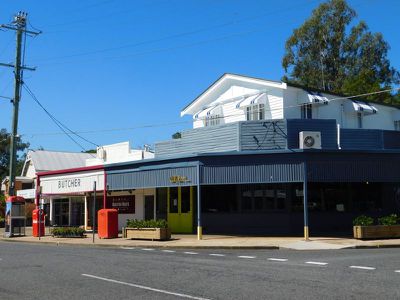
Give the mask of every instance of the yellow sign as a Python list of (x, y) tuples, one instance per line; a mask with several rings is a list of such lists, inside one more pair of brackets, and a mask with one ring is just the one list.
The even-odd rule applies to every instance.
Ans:
[(176, 176), (172, 176), (169, 178), (171, 183), (183, 183), (190, 182), (190, 181), (187, 176), (174, 175)]

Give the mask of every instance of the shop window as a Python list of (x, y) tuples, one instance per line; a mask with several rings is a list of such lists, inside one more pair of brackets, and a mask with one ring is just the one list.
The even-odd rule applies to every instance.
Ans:
[(261, 103), (262, 104), (258, 104), (249, 106), (246, 107), (246, 120), (250, 121), (251, 120), (264, 120), (265, 118), (265, 105)]
[(170, 191), (169, 205), (169, 209), (170, 213), (178, 213), (178, 188), (176, 187), (171, 187), (169, 193)]
[(242, 208), (243, 211), (255, 211), (253, 212), (266, 211), (281, 210), (285, 209), (286, 195), (286, 191), (283, 185), (265, 184), (260, 185), (246, 185), (242, 186), (242, 192), (241, 196)]
[(181, 190), (181, 213), (186, 213), (190, 212), (190, 187), (182, 187)]

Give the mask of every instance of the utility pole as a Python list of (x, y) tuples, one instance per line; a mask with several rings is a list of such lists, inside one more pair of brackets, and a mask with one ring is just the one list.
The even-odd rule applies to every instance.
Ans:
[(18, 123), (19, 103), (21, 94), (22, 74), (24, 69), (33, 71), (36, 69), (27, 67), (21, 64), (22, 34), (38, 35), (42, 32), (27, 31), (26, 28), (27, 13), (23, 12), (19, 12), (14, 18), (14, 21), (9, 25), (0, 25), (0, 28), (4, 28), (16, 31), (16, 48), (15, 63), (14, 65), (10, 64), (0, 63), (0, 66), (10, 67), (14, 68), (14, 97), (11, 101), (13, 104), (13, 113), (10, 139), (10, 153), (9, 196), (15, 196), (15, 186), (16, 164), (16, 147), (18, 135), (17, 133), (18, 127)]

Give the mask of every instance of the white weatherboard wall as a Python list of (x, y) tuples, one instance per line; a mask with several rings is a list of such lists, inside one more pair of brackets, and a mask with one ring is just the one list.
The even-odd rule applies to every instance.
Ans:
[(93, 191), (93, 184), (96, 180), (96, 190), (104, 190), (104, 171), (89, 171), (87, 172), (63, 174), (61, 174), (41, 177), (40, 184), (42, 188), (42, 194), (54, 195), (71, 194), (89, 192)]

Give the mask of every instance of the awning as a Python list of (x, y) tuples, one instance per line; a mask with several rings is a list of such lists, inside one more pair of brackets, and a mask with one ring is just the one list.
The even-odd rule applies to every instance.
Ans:
[(345, 106), (345, 110), (348, 112), (354, 112), (361, 113), (365, 115), (376, 114), (378, 111), (378, 109), (372, 105), (366, 102), (355, 100), (350, 100), (346, 102)]
[(210, 115), (214, 112), (215, 113), (218, 107), (219, 109), (220, 107), (219, 105), (215, 105), (206, 108), (194, 115), (194, 119), (203, 119)]
[(327, 97), (323, 96), (320, 92), (306, 91), (308, 94), (308, 98), (309, 102), (307, 103), (314, 104), (328, 104), (329, 101)]
[(245, 97), (237, 102), (236, 107), (236, 108), (240, 108), (248, 106), (265, 102), (265, 98), (263, 96), (267, 93), (262, 93), (258, 94)]

